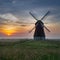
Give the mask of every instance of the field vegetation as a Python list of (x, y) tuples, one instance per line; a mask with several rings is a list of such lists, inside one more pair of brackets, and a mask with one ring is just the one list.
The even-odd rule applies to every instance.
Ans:
[(46, 41), (38, 40), (40, 41), (34, 40), (19, 40), (21, 41), (11, 42), (0, 42), (0, 60), (60, 60), (60, 41), (55, 40), (57, 41), (52, 40), (54, 41), (50, 40), (44, 40)]

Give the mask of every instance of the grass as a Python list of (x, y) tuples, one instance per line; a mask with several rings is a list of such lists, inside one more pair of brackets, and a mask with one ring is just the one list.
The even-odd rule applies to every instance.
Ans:
[(27, 40), (22, 40), (24, 41), (20, 40), (22, 41), (10, 42), (0, 42), (0, 60), (60, 60), (60, 41), (49, 41), (51, 40), (47, 41), (49, 40), (44, 41), (40, 40), (41, 41)]

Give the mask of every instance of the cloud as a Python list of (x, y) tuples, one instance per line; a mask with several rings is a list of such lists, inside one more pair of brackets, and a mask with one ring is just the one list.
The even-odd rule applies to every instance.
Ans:
[(0, 14), (0, 18), (4, 20), (8, 20), (13, 21), (15, 22), (19, 20), (19, 19), (12, 14), (11, 13), (7, 13), (5, 14)]

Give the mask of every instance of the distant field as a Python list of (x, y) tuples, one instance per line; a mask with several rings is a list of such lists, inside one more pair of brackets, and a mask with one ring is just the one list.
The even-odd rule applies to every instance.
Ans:
[(43, 40), (38, 41), (34, 40), (36, 41), (32, 40), (20, 40), (19, 42), (19, 40), (15, 42), (10, 42), (4, 41), (6, 42), (0, 42), (0, 60), (60, 60), (60, 41), (58, 40), (59, 41), (55, 40), (56, 41), (53, 40), (49, 41), (51, 40), (41, 41)]

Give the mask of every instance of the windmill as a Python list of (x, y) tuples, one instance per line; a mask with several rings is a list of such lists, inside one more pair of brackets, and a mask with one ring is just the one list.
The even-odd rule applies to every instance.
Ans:
[(49, 32), (51, 31), (46, 27), (42, 21), (49, 13), (51, 11), (48, 11), (39, 21), (30, 11), (29, 13), (37, 22), (36, 21), (35, 26), (28, 32), (31, 33), (35, 28), (34, 36), (34, 40), (45, 40), (45, 33), (44, 28)]

